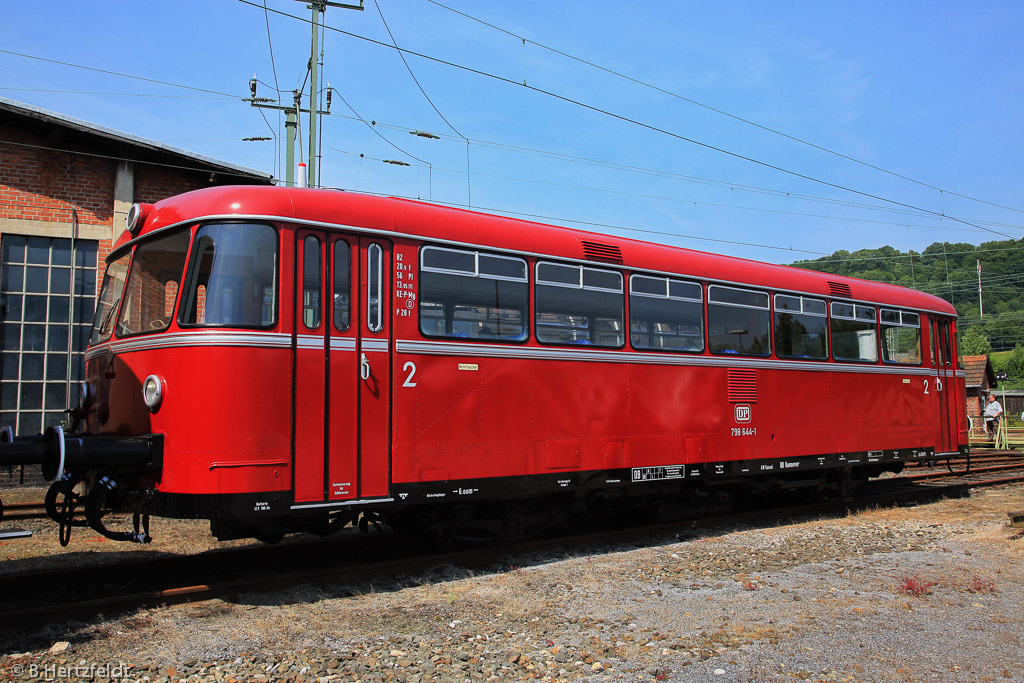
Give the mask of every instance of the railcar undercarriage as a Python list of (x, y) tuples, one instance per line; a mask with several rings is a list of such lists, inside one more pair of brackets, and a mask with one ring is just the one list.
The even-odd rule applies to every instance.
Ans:
[[(144, 543), (150, 542), (149, 519), (144, 492), (151, 488), (155, 474), (163, 465), (163, 436), (154, 434), (135, 437), (118, 437), (83, 435), (66, 435), (60, 426), (52, 426), (42, 436), (14, 437), (9, 427), (0, 430), (0, 466), (40, 465), (44, 479), (51, 484), (44, 499), (47, 514), (59, 525), (59, 540), (64, 547), (69, 544), (73, 527), (88, 527), (111, 540)], [(112, 530), (105, 525), (104, 517), (113, 512), (133, 513), (132, 531)]]

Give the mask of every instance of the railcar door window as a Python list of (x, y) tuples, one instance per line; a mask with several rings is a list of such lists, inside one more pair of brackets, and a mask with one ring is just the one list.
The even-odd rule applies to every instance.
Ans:
[(315, 236), (309, 235), (303, 241), (302, 311), (303, 324), (309, 329), (316, 329), (320, 326), (321, 306), (320, 298), (321, 290), (321, 258), (320, 241)]
[(379, 244), (373, 243), (367, 249), (368, 272), (367, 287), (367, 325), (369, 330), (375, 333), (380, 332), (383, 328), (382, 309), (381, 304), (383, 297), (383, 251)]
[(276, 319), (276, 282), (278, 251), (276, 231), (268, 225), (227, 223), (202, 226), (196, 233), (192, 249), (179, 316), (179, 325), (188, 326), (264, 328), (274, 326)]
[(420, 330), (425, 336), (513, 341), (524, 341), (527, 336), (526, 321), (528, 314), (528, 282), (526, 261), (520, 258), (487, 254), (474, 251), (425, 246), (420, 253)]
[(835, 302), (831, 303), (831, 334), (834, 360), (865, 362), (878, 362), (878, 335), (876, 317), (876, 311), (874, 307)]
[(340, 331), (346, 331), (350, 325), (351, 290), (350, 279), (350, 249), (348, 243), (343, 240), (339, 240), (334, 243), (333, 284), (333, 320), (335, 328)]
[(704, 350), (702, 288), (700, 284), (662, 277), (634, 275), (630, 278), (630, 337), (633, 348), (697, 352)]
[(882, 357), (884, 362), (918, 365), (922, 363), (921, 342), (921, 326), (919, 314), (903, 311), (882, 309), (880, 313), (882, 336)]
[(781, 358), (824, 360), (828, 358), (828, 324), (826, 303), (820, 300), (797, 296), (777, 294), (775, 298), (775, 333), (776, 353)]
[(186, 229), (148, 241), (144, 241), (137, 246), (125, 289), (124, 300), (117, 332), (119, 336), (139, 335), (165, 330), (170, 325), (191, 235)]
[(757, 356), (767, 356), (771, 353), (770, 332), (769, 294), (762, 292), (715, 285), (708, 287), (708, 318), (709, 348), (712, 353)]
[(614, 271), (546, 262), (538, 262), (536, 266), (535, 307), (536, 315), (535, 320), (537, 340), (546, 343), (592, 345), (606, 347), (620, 347), (624, 345), (624, 290), (622, 274)]

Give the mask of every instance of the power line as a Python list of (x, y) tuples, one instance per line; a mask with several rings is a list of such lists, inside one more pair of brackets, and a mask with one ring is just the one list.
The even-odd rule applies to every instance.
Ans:
[[(586, 103), (577, 99), (525, 83), (519, 83), (508, 78), (404, 48), (398, 47), (364, 36), (324, 25), (334, 32), (389, 49), (394, 49), (432, 62), (522, 88), (634, 126), (775, 171), (845, 192), (884, 202), (962, 223), (978, 229), (1005, 237), (1009, 236), (992, 229), (904, 202), (848, 187), (786, 168), (736, 152), (700, 141), (607, 109)], [(278, 14), (309, 24), (309, 20), (277, 10), (272, 10)], [(237, 0), (245, 5), (257, 6), (250, 0)]]
[[(274, 88), (278, 95), (277, 101), (280, 105), (280, 91), (278, 78), (276, 68), (276, 62), (274, 54), (269, 19), (269, 14), (266, 2), (268, 0), (264, 0), (264, 9), (266, 29), (270, 56), (272, 68), (272, 72), (274, 76)], [(281, 110), (277, 108), (277, 121), (278, 127), (276, 131), (271, 127), (269, 122), (263, 109), (259, 109), (261, 115), (268, 126), (274, 133), (275, 142), (274, 151), (274, 162), (275, 174), (280, 178), (280, 162), (279, 145), (276, 143), (279, 137), (281, 122)]]
[(0, 49), (0, 53), (79, 69), (127, 78), (140, 81), (205, 93), (236, 99), (244, 99), (227, 93), (165, 81), (132, 75), (114, 71), (65, 62), (7, 50)]
[(413, 71), (405, 57), (403, 51), (399, 49), (392, 32), (384, 16), (377, 0), (374, 0), (374, 4), (394, 47), (398, 53), (410, 76), (423, 96), (433, 109), (449, 128), (453, 131), (461, 138), (468, 141), (466, 137), (450, 123), (437, 107), (427, 93)]
[(357, 120), (364, 124), (373, 134), (381, 139), (393, 148), (403, 154), (423, 164), (429, 163), (411, 154), (400, 147), (382, 134), (376, 129), (375, 122), (364, 120), (338, 90), (338, 96), (346, 106), (353, 114)]
[[(927, 253), (901, 253), (893, 255), (864, 256), (860, 257), (850, 257), (842, 259), (821, 259), (797, 261), (792, 265), (803, 264), (813, 264), (842, 263), (858, 261), (877, 260), (904, 259), (911, 259), (916, 258), (920, 260), (927, 258), (942, 256), (944, 254)], [(1016, 251), (1024, 249), (1024, 245), (1015, 247), (995, 248), (983, 249), (979, 248), (966, 251), (947, 252), (947, 255), (954, 255), (971, 254), (989, 252)]]
[[(540, 150), (503, 144), (491, 141), (477, 140), (471, 140), (475, 144), (481, 144), (493, 147), (521, 151), (586, 163), (592, 163), (612, 168), (624, 169), (636, 172), (650, 173), (667, 177), (675, 177), (689, 182), (704, 183), (720, 187), (725, 187), (751, 192), (761, 192), (781, 196), (785, 195), (808, 201), (815, 201), (868, 209), (873, 210), (905, 213), (922, 216), (938, 216), (964, 224), (976, 229), (986, 230), (982, 225), (986, 224), (1001, 227), (1008, 227), (1015, 228), (1019, 226), (983, 221), (974, 221), (951, 216), (944, 216), (932, 211), (894, 202), (907, 208), (884, 207), (845, 201), (832, 198), (818, 197), (796, 193), (790, 193), (769, 188), (761, 188), (754, 186), (749, 186), (710, 179), (682, 175), (655, 169), (645, 169), (641, 167), (632, 167), (625, 165), (566, 155)], [(119, 76), (126, 78), (204, 92), (212, 93), (224, 98), (239, 99), (235, 96), (225, 93), (164, 81), (91, 67), (83, 66), (5, 50), (0, 50), (0, 53), (4, 53), (47, 62)], [(331, 27), (325, 27), (343, 34), (366, 40), (381, 46), (396, 50), (404, 57), (404, 52), (409, 52), (395, 45), (391, 46), (338, 29)], [(264, 1), (263, 8), (267, 19), (268, 29), (268, 41), (270, 40), (269, 29), (269, 10), (277, 13), (307, 23), (312, 23), (305, 19), (267, 8)], [(184, 96), (152, 95), (124, 93), (90, 93), (94, 94), (103, 94), (146, 97), (177, 98), (189, 99)], [(468, 143), (472, 142), (452, 126), (452, 130), (459, 134), (461, 139)], [(395, 145), (388, 140), (391, 145), (411, 158), (416, 158)], [(81, 92), (79, 91), (38, 90), (42, 92)], [(275, 65), (275, 91), (280, 92), (277, 82), (276, 69)], [(1010, 237), (995, 230), (987, 230), (992, 233), (1006, 237)], [(409, 53), (428, 59), (432, 58), (413, 52)], [(357, 116), (355, 119), (365, 124), (365, 120)], [(240, 0), (245, 4), (256, 6), (251, 2)], [(928, 229), (928, 226), (907, 226)], [(272, 43), (270, 44), (271, 56), (273, 63)], [(275, 169), (278, 162), (275, 150)], [(887, 202), (893, 201), (882, 198), (875, 198)], [(847, 219), (836, 217), (841, 220), (857, 220), (855, 219)], [(458, 68), (466, 68), (456, 65), (450, 64)], [(20, 90), (11, 88), (8, 90)], [(497, 77), (501, 80), (508, 80)]]
[[(686, 235), (675, 233), (630, 227), (626, 226), (529, 213), (512, 211), (504, 209), (489, 207), (470, 206), (453, 202), (434, 201), (433, 204), (449, 206), (456, 208), (527, 218), (538, 221), (545, 221), (555, 224), (564, 222), (594, 227), (646, 234), (651, 234), (676, 238), (710, 242), (799, 253), (821, 253), (807, 250), (748, 242)], [(419, 201), (416, 197), (366, 191), (366, 194)], [(342, 189), (340, 188), (324, 188), (328, 189)]]
[[(485, 147), (529, 155), (626, 172), (647, 175), (696, 184), (771, 196), (909, 216), (932, 217), (931, 213), (875, 204), (789, 192), (782, 190), (681, 174), (673, 172), (572, 155), (476, 138), (469, 138), (476, 147)], [(979, 224), (1012, 229), (1024, 229), (1023, 225), (973, 219), (964, 219)], [(374, 125), (400, 131), (409, 131), (411, 127), (376, 120)], [(904, 221), (891, 224), (909, 227), (931, 229), (964, 230), (961, 228), (942, 228), (935, 226), (907, 225)], [(450, 135), (430, 133), (441, 139), (454, 140)], [(332, 114), (342, 118), (350, 118), (340, 114)]]
[[(469, 141), (462, 133), (451, 124), (434, 103), (416, 76), (401, 50), (398, 50), (398, 45), (377, 1), (378, 0), (374, 0), (374, 4), (385, 28), (407, 71), (421, 93), (428, 103), (447, 126), (467, 143), (467, 189), (468, 203), (472, 205), (471, 196), (471, 190), (469, 170), (469, 150), (468, 152)], [(430, 193), (432, 197), (432, 187)]]
[(524, 45), (528, 43), (537, 47), (633, 83), (762, 130), (840, 158), (907, 181), (931, 189), (972, 201), (1024, 214), (1024, 210), (1009, 207), (950, 191), (864, 161), (745, 118), (689, 98), (661, 87), (535, 41), (447, 6), (436, 0), (425, 0), (429, 3), (522, 41)]
[[(11, 145), (25, 148), (64, 153), (118, 161), (124, 161), (124, 157), (103, 154), (24, 143), (7, 140), (1, 140), (0, 145)], [(210, 174), (211, 168), (202, 168), (155, 162), (147, 160), (135, 159), (135, 163), (144, 164), (154, 166)], [(239, 171), (234, 171), (222, 167), (212, 171), (219, 175), (245, 177), (252, 178), (251, 174)], [(183, 149), (181, 153), (188, 153)]]
[(72, 94), (129, 97), (169, 99), (209, 100), (238, 99), (232, 96), (201, 96), (167, 95), (135, 93), (111, 92), (104, 92), (73, 90), (43, 89), (30, 88), (0, 87), (0, 90), (16, 92), (28, 92), (54, 94)]
[[(938, 230), (969, 231), (969, 228), (935, 226), (841, 216), (798, 212), (787, 210), (699, 201), (677, 197), (671, 197), (585, 186), (567, 183), (560, 183), (535, 179), (477, 172), (472, 172), (471, 175), (478, 178), (486, 178), (527, 183), (584, 191), (678, 203), (713, 208), (720, 208), (774, 214), (783, 214), (800, 217), (853, 222), (868, 224), (908, 227), (924, 230)], [(461, 174), (469, 172), (458, 169), (444, 168), (430, 165), (429, 168), (432, 172), (436, 171)], [(345, 154), (354, 154), (334, 147), (328, 147), (333, 151)], [(384, 163), (388, 160), (362, 156), (366, 159)], [(381, 122), (377, 121), (376, 126), (382, 126)]]

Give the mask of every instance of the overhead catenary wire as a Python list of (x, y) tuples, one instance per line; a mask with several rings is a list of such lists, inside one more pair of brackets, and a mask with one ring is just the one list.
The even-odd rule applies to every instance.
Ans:
[[(985, 229), (980, 226), (986, 225), (1014, 229), (1023, 229), (1018, 225), (978, 220), (952, 216), (942, 216), (930, 210), (865, 204), (832, 198), (818, 197), (768, 188), (764, 188), (723, 181), (683, 175), (655, 169), (650, 169), (579, 157), (489, 141), (463, 138), (459, 139), (470, 141), (475, 145), (484, 145), (502, 149), (508, 149), (605, 166), (608, 167), (683, 179), (689, 182), (702, 183), (750, 192), (762, 192), (807, 201), (815, 201), (855, 207), (861, 207), (880, 211), (903, 212), (915, 215), (947, 218), (976, 229)], [(226, 99), (245, 99), (238, 96), (156, 79), (75, 64), (4, 50), (0, 52), (22, 57), (115, 75), (126, 78), (215, 94)], [(259, 7), (266, 12), (272, 11), (299, 21), (310, 22), (304, 18), (269, 9), (263, 5), (259, 6), (245, 0), (239, 0), (243, 3)], [(139, 97), (163, 97), (172, 98), (185, 96), (154, 95), (138, 94)], [(386, 47), (404, 52), (401, 48), (371, 41)], [(349, 35), (353, 34), (330, 27), (334, 31)], [(990, 230), (995, 234), (1005, 237), (1009, 236), (994, 230)], [(408, 129), (378, 122), (377, 125), (384, 126), (390, 125), (396, 128)], [(280, 92), (279, 87), (275, 86), (275, 91)], [(366, 123), (363, 119), (356, 117), (361, 122)], [(410, 158), (417, 158), (410, 154)], [(467, 159), (469, 153), (467, 146)]]
[[(777, 189), (748, 185), (731, 181), (706, 178), (662, 170), (555, 152), (476, 138), (470, 138), (475, 147), (484, 147), (587, 165), (703, 185), (795, 200), (821, 203), (900, 215), (934, 218), (934, 214), (909, 209), (798, 193)], [(972, 223), (1024, 231), (1024, 224), (995, 222), (957, 216)], [(412, 126), (390, 123), (376, 119), (375, 126), (405, 132), (411, 131)], [(434, 137), (451, 140), (455, 139), (448, 135), (430, 133)], [(900, 222), (896, 225), (906, 226), (906, 222)], [(344, 117), (343, 113), (331, 115)], [(911, 226), (926, 228), (935, 226)], [(965, 228), (944, 228), (960, 230)]]
[(859, 159), (765, 125), (698, 101), (645, 81), (550, 46), (538, 42), (448, 6), (436, 0), (425, 0), (431, 4), (522, 41), (523, 45), (529, 44), (630, 82), (770, 133), (840, 158), (941, 193), (951, 194), (960, 198), (1002, 209), (1024, 214), (1024, 210), (1002, 205), (989, 201), (957, 193)]
[[(264, 0), (264, 9), (265, 21), (271, 65), (274, 78), (274, 88), (277, 95), (277, 100), (280, 104), (280, 90), (278, 77), (276, 67), (276, 60), (274, 54), (268, 7), (267, 6), (267, 0)], [(281, 124), (281, 112), (279, 108), (277, 111), (277, 130), (274, 135), (275, 139), (274, 152), (274, 161), (275, 175), (280, 177), (280, 162), (279, 145), (275, 143), (279, 139)], [(265, 113), (260, 108), (260, 112), (269, 127)]]
[[(808, 213), (797, 211), (731, 204), (725, 204), (695, 200), (686, 198), (655, 195), (567, 183), (561, 183), (536, 179), (478, 172), (472, 172), (473, 177), (512, 181), (622, 196), (633, 197), (685, 204), (694, 204), (707, 207), (776, 214), (785, 214), (799, 217), (854, 222), (868, 224), (907, 227), (924, 230), (968, 231), (973, 232), (972, 228), (910, 224), (900, 221), (884, 221), (865, 218)], [(428, 165), (432, 171), (452, 173), (465, 173), (460, 169), (445, 168)], [(345, 154), (354, 154), (334, 147), (328, 147), (333, 151)], [(386, 160), (363, 157), (379, 163)], [(381, 122), (375, 121), (375, 126), (382, 126)], [(878, 210), (888, 210), (879, 206)], [(904, 210), (897, 210), (903, 213), (909, 213)]]
[(228, 95), (216, 96), (198, 96), (138, 93), (91, 91), (33, 88), (5, 87), (0, 85), (0, 91), (41, 93), (66, 95), (73, 94), (101, 96), (146, 98), (165, 99), (200, 100), (237, 100), (237, 97)]
[[(509, 78), (405, 48), (392, 45), (372, 38), (331, 26), (324, 26), (339, 34), (389, 49), (394, 49), (425, 60), (510, 85), (527, 89), (531, 91), (630, 125), (659, 134), (771, 170), (845, 192), (942, 217), (1005, 237), (1009, 236), (996, 230), (959, 219), (945, 216), (941, 213), (911, 204), (854, 188), (813, 176), (698, 140), (653, 124), (588, 103), (576, 98), (532, 85), (521, 83)], [(304, 23), (311, 23), (308, 19), (277, 10), (271, 11)], [(237, 0), (243, 4), (258, 7), (252, 0)]]
[[(570, 223), (584, 226), (671, 237), (681, 239), (693, 240), (790, 252), (816, 254), (821, 252), (786, 247), (733, 240), (703, 237), (620, 225), (515, 211), (494, 207), (469, 206), (453, 202), (435, 201), (436, 204), (465, 209), (471, 208), (476, 211), (481, 211), (510, 216), (526, 218), (536, 221), (546, 221), (552, 223)], [(365, 194), (414, 200), (418, 198), (390, 193), (377, 193), (366, 190)]]
[(138, 76), (115, 71), (71, 63), (3, 49), (0, 49), (0, 53), (59, 65), (74, 68), (156, 84), (216, 95), (233, 99), (245, 99), (235, 95), (214, 90)]

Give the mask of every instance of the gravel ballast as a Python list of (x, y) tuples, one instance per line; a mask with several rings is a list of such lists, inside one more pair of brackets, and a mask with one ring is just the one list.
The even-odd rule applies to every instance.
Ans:
[[(297, 681), (357, 681), (373, 683), (444, 681), (652, 681), (1024, 681), (1024, 538), (1006, 524), (1006, 512), (1024, 509), (1024, 486), (975, 492), (971, 498), (947, 500), (911, 508), (888, 508), (779, 525), (699, 528), (635, 545), (571, 555), (516, 557), (486, 573), (441, 566), (424, 575), (357, 586), (304, 586), (276, 593), (239, 595), (207, 602), (148, 609), (96, 623), (58, 623), (10, 637), (0, 650), (0, 680)], [(0, 546), (0, 556), (23, 562), (61, 561), (41, 537), (32, 552), (12, 541)], [(216, 546), (203, 525), (191, 529), (200, 547)], [(175, 527), (176, 542), (183, 546), (189, 530)], [(84, 552), (73, 541), (67, 556)], [(162, 521), (154, 521), (158, 540)], [(87, 544), (87, 531), (76, 542)]]

